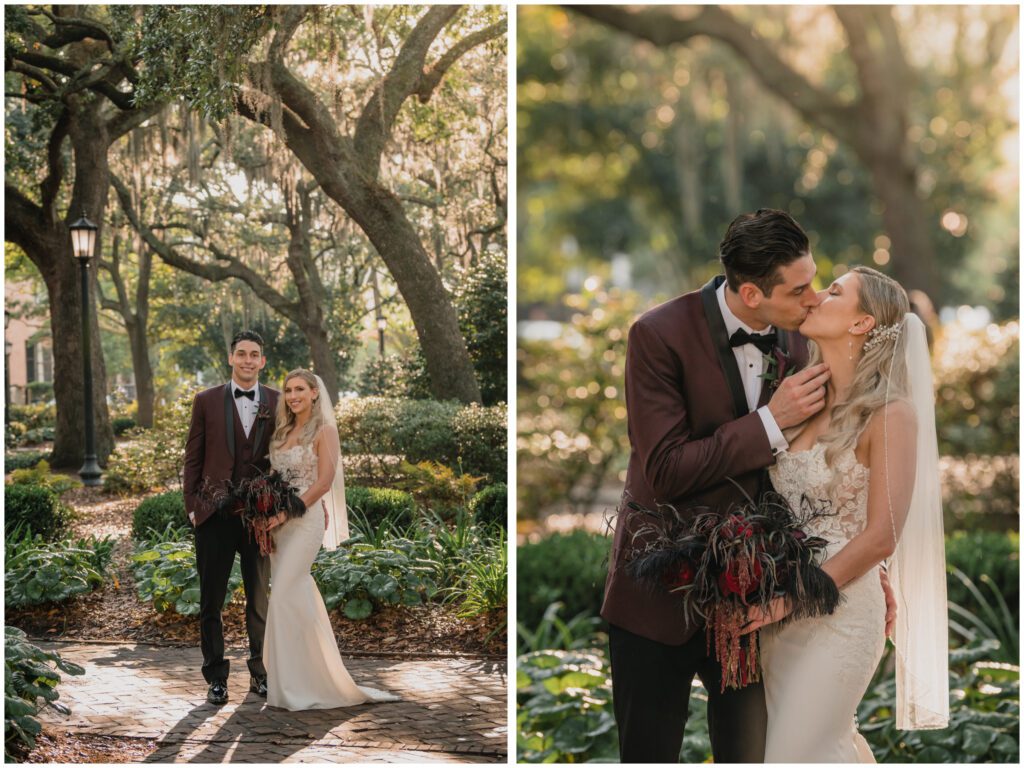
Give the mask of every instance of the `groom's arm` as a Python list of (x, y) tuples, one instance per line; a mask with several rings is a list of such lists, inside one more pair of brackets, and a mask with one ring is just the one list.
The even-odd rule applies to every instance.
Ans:
[(691, 409), (699, 409), (701, 404), (687, 402), (680, 385), (682, 376), (705, 376), (703, 370), (683, 371), (681, 361), (667, 346), (656, 330), (641, 319), (632, 325), (628, 336), (625, 389), (630, 440), (642, 461), (645, 478), (654, 491), (658, 503), (671, 503), (683, 497), (717, 485), (729, 477), (735, 477), (769, 466), (775, 459), (761, 418), (756, 411), (724, 424), (708, 437), (696, 438), (692, 433), (689, 416)]
[(191, 522), (195, 525), (205, 503), (200, 495), (205, 459), (205, 415), (203, 406), (198, 394), (193, 400), (190, 425), (185, 447), (183, 479), (183, 493), (186, 511)]

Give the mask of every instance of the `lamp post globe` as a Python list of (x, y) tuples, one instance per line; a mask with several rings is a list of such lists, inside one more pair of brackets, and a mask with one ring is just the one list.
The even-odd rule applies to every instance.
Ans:
[(85, 433), (85, 449), (84, 462), (79, 472), (83, 484), (87, 486), (97, 486), (101, 484), (101, 470), (98, 464), (95, 446), (95, 424), (93, 406), (93, 385), (90, 328), (90, 316), (89, 265), (94, 253), (98, 227), (87, 218), (83, 212), (82, 217), (69, 226), (71, 238), (73, 256), (79, 261), (81, 278), (83, 381)]

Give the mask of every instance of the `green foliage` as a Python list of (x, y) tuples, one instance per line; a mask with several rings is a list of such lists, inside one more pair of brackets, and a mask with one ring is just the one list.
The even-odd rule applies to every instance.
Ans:
[(361, 373), (356, 387), (358, 392), (363, 396), (375, 396), (391, 398), (399, 398), (409, 396), (408, 389), (408, 370), (405, 358), (395, 354), (391, 354), (384, 357), (375, 357), (366, 365)]
[(990, 762), (1019, 763), (1019, 666), (989, 661), (999, 645), (993, 641), (982, 641), (965, 648), (952, 651), (950, 655), (950, 720), (948, 729), (900, 732), (895, 726), (895, 679), (884, 679), (867, 692), (858, 709), (859, 729), (869, 743), (878, 762), (914, 762), (935, 763)]
[(111, 424), (113, 432), (117, 436), (122, 436), (130, 430), (137, 428), (137, 424), (134, 418), (122, 416), (112, 419)]
[(4, 503), (5, 535), (16, 528), (26, 529), (48, 541), (56, 540), (62, 536), (71, 520), (73, 514), (71, 508), (64, 504), (53, 490), (46, 486), (30, 484), (5, 484)]
[(956, 323), (944, 326), (936, 342), (934, 362), (937, 396), (936, 416), (940, 454), (961, 455), (970, 454), (1003, 455), (1017, 453), (1019, 445), (1019, 324), (1015, 321), (1000, 326), (992, 325), (980, 330), (970, 330)]
[(416, 544), (408, 539), (391, 539), (385, 549), (354, 541), (333, 551), (321, 550), (313, 563), (312, 573), (329, 611), (340, 609), (348, 619), (357, 620), (368, 618), (377, 609), (386, 605), (416, 605), (434, 596), (437, 590), (430, 564), (416, 557)]
[(173, 482), (179, 482), (183, 464), (185, 443), (191, 419), (192, 395), (186, 395), (179, 398), (165, 408), (158, 409), (153, 429), (136, 429), (128, 432), (129, 440), (118, 445), (110, 458), (104, 478), (104, 489), (109, 492), (122, 493), (143, 493)]
[(507, 603), (508, 573), (507, 549), (505, 531), (501, 530), (499, 536), (477, 555), (464, 563), (461, 584), (454, 588), (452, 594), (460, 596), (462, 601), (459, 610), (459, 615), (468, 618), (506, 609)]
[(618, 761), (617, 733), (611, 700), (610, 669), (604, 649), (593, 648), (589, 651), (544, 650), (519, 656), (517, 663), (517, 751), (519, 760), (528, 763), (563, 762)]
[(18, 451), (20, 452), (5, 453), (5, 474), (8, 474), (18, 469), (22, 469), (34, 467), (42, 460), (48, 458), (51, 454), (37, 451)]
[(16, 469), (11, 472), (9, 483), (20, 485), (34, 485), (47, 488), (58, 496), (71, 489), (81, 487), (82, 483), (78, 480), (62, 474), (51, 473), (49, 463), (42, 458), (34, 466)]
[[(182, 615), (198, 616), (200, 608), (200, 591), (194, 541), (191, 537), (179, 538), (180, 532), (170, 527), (159, 540), (140, 542), (132, 558), (134, 579), (140, 600), (152, 603), (157, 612), (162, 613), (171, 610)], [(242, 579), (239, 560), (236, 555), (229, 578), (225, 608), (242, 587)]]
[(80, 594), (87, 593), (102, 585), (107, 568), (112, 558), (114, 542), (111, 538), (68, 540), (46, 543), (41, 536), (32, 536), (21, 528), (5, 535), (5, 607), (11, 609), (51, 602), (58, 603)]
[(47, 428), (53, 429), (56, 425), (56, 404), (37, 403), (26, 405), (11, 404), (7, 412), (9, 420), (19, 422), (28, 430), (35, 430)]
[(451, 468), (433, 461), (422, 461), (414, 465), (407, 462), (403, 463), (401, 468), (404, 485), (423, 506), (442, 517), (450, 517), (458, 510), (467, 508), (481, 478), (466, 474), (458, 474)]
[(598, 617), (585, 612), (575, 615), (567, 621), (562, 619), (559, 614), (564, 607), (564, 603), (556, 601), (550, 604), (545, 610), (540, 623), (531, 628), (521, 622), (517, 622), (517, 648), (519, 655), (544, 650), (579, 650), (606, 644), (608, 638), (598, 630), (602, 620)]
[(956, 531), (946, 537), (947, 593), (949, 602), (974, 610), (978, 608), (967, 586), (951, 572), (957, 568), (974, 584), (981, 584), (981, 576), (987, 576), (1012, 610), (1015, 617), (1019, 619), (1019, 605), (1020, 541), (1018, 532)]
[(5, 762), (16, 762), (10, 751), (11, 745), (20, 744), (30, 749), (35, 746), (35, 738), (41, 731), (41, 725), (36, 718), (41, 708), (49, 706), (65, 714), (65, 709), (54, 703), (60, 697), (56, 689), (61, 680), (60, 672), (72, 675), (85, 674), (81, 666), (65, 661), (56, 652), (47, 652), (28, 642), (23, 631), (15, 627), (5, 626), (4, 650), (5, 654)]
[(149, 497), (140, 502), (133, 513), (132, 538), (141, 539), (150, 537), (154, 532), (164, 532), (169, 524), (186, 531), (191, 530), (185, 510), (183, 494), (179, 491), (173, 491)]
[(11, 421), (7, 423), (5, 433), (5, 447), (12, 448), (19, 446), (22, 442), (23, 437), (27, 433), (28, 429), (23, 423), (16, 421)]
[(957, 568), (951, 568), (951, 576), (960, 582), (970, 595), (973, 611), (953, 602), (949, 602), (949, 628), (955, 635), (959, 635), (967, 645), (979, 640), (992, 640), (998, 642), (998, 652), (992, 654), (993, 660), (1001, 662), (1016, 662), (1019, 658), (1019, 605), (1015, 604), (1013, 611), (990, 577), (984, 574), (979, 577), (980, 584), (975, 583)]
[(517, 620), (527, 627), (538, 626), (550, 604), (557, 601), (564, 603), (566, 616), (581, 614), (598, 615), (602, 601), (607, 568), (607, 560), (611, 543), (607, 537), (579, 530), (568, 533), (554, 533), (538, 541), (522, 544), (517, 549)]
[(504, 253), (499, 249), (485, 251), (480, 257), (477, 264), (465, 273), (456, 293), (455, 300), (458, 310), (460, 327), (475, 369), (484, 404), (491, 405), (507, 401), (507, 316), (508, 294), (507, 261)]
[(985, 455), (941, 456), (939, 466), (942, 488), (945, 530), (986, 528), (1000, 530), (1016, 527), (1019, 523), (1018, 491), (1020, 476), (1020, 460), (1017, 454), (1000, 456)]
[(638, 296), (614, 290), (593, 289), (564, 299), (571, 316), (559, 337), (552, 341), (521, 342), (518, 353), (521, 376), (518, 392), (518, 517), (535, 518), (543, 508), (556, 502), (580, 509), (591, 506), (602, 484), (617, 471), (624, 470), (629, 451), (623, 385), (627, 330), (640, 310)]
[(346, 504), (349, 509), (361, 516), (370, 527), (375, 529), (387, 523), (391, 528), (405, 528), (413, 522), (415, 511), (415, 504), (411, 494), (395, 489), (353, 487), (346, 488)]
[(470, 502), (469, 507), (477, 524), (497, 526), (507, 529), (507, 512), (508, 508), (507, 487), (504, 483), (497, 483), (484, 488), (475, 495)]
[(485, 408), (476, 405), (462, 406), (457, 403), (375, 397), (341, 399), (337, 409), (338, 424), (345, 455), (369, 455), (377, 457), (382, 480), (394, 480), (385, 460), (387, 456), (400, 456), (411, 462), (429, 459), (450, 466), (460, 466), (464, 473), (488, 476), (491, 482), (504, 481), (507, 469), (507, 408), (502, 405)]

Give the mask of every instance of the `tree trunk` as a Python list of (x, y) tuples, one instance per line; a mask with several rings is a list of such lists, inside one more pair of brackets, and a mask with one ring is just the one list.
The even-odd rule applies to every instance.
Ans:
[(152, 428), (154, 421), (155, 399), (155, 391), (152, 368), (149, 356), (148, 340), (146, 336), (146, 322), (141, 318), (125, 323), (129, 338), (136, 390), (137, 410), (137, 422), (140, 427)]
[(454, 399), (467, 403), (482, 402), (480, 391), (452, 301), (420, 240), (405, 214), (398, 199), (386, 189), (369, 182), (360, 187), (358, 198), (350, 199), (347, 205), (334, 195), (339, 191), (332, 185), (324, 185), (324, 190), (344, 207), (364, 231), (386, 264), (410, 312), (426, 362), (432, 395), (439, 400)]

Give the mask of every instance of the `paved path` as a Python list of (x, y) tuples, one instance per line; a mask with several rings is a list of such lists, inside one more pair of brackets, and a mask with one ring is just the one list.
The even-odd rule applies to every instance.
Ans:
[(85, 667), (83, 676), (62, 675), (60, 702), (71, 708), (71, 715), (46, 714), (45, 719), (72, 732), (156, 739), (159, 745), (146, 762), (465, 762), (506, 762), (507, 751), (506, 662), (460, 658), (418, 660), (371, 657), (345, 659), (347, 668), (358, 683), (398, 693), (402, 701), (341, 709), (292, 712), (266, 707), (265, 700), (249, 692), (243, 650), (230, 650), (229, 704), (219, 708), (205, 702), (206, 688), (200, 673), (201, 655), (198, 649), (125, 644), (38, 642), (39, 647), (57, 651), (63, 658)]

